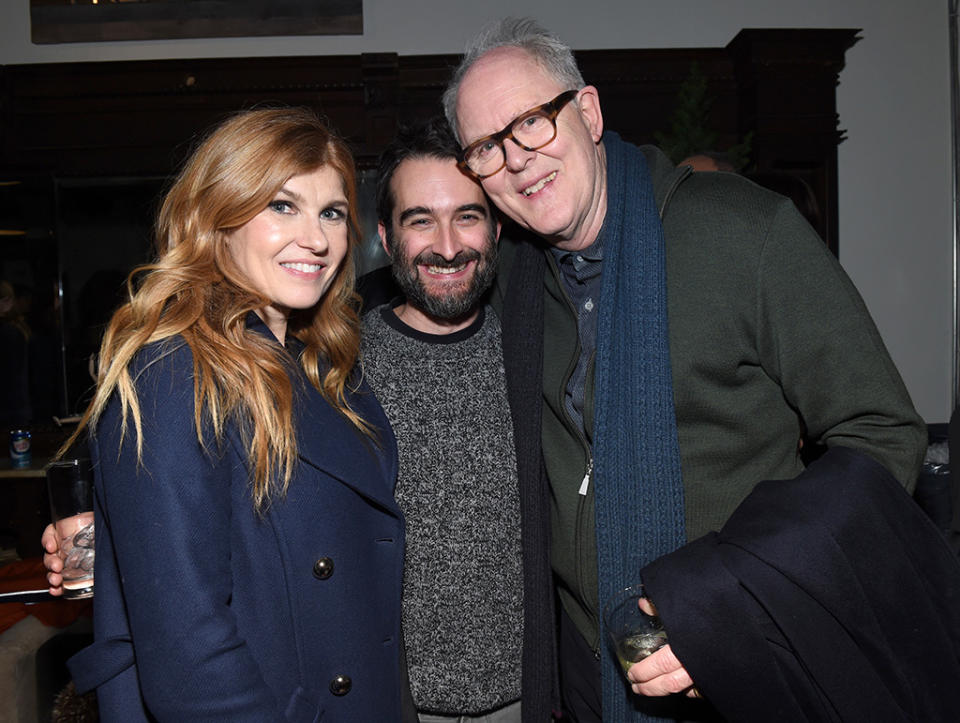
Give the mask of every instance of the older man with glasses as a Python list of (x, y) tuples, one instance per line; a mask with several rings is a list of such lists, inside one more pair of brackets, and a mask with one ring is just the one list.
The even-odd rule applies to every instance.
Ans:
[[(578, 721), (657, 717), (707, 719), (717, 714), (698, 696), (694, 681), (669, 646), (629, 670), (634, 696), (626, 696), (619, 668), (602, 643), (601, 604), (617, 590), (637, 582), (642, 568), (724, 524), (761, 479), (792, 479), (805, 472), (798, 443), (849, 447), (884, 466), (905, 487), (914, 484), (925, 446), (925, 429), (861, 299), (835, 259), (789, 201), (733, 174), (692, 173), (689, 167), (674, 167), (657, 148), (632, 146), (604, 129), (598, 90), (584, 82), (569, 48), (530, 20), (507, 19), (484, 32), (469, 47), (444, 96), (445, 111), (463, 146), (460, 167), (479, 181), (493, 202), (524, 230), (505, 231), (495, 305), (502, 313), (505, 357), (519, 448), (536, 459), (520, 469), (524, 499), (548, 521), (552, 571), (560, 606), (559, 663), (565, 713)], [(534, 531), (524, 528), (524, 545), (532, 543)]]

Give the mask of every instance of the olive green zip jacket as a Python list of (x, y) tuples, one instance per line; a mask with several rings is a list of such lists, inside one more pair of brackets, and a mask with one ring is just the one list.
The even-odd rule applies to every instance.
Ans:
[[(650, 167), (666, 242), (669, 339), (684, 491), (688, 541), (720, 527), (759, 480), (794, 478), (803, 468), (799, 443), (854, 447), (882, 463), (911, 492), (926, 448), (926, 430), (856, 289), (829, 250), (788, 199), (730, 173), (693, 173), (686, 167), (676, 168), (658, 149), (643, 146)], [(576, 313), (562, 287), (552, 255), (536, 247), (537, 241), (517, 230), (501, 239), (501, 270), (491, 302), (503, 319), (506, 374), (527, 394), (510, 397), (518, 429), (539, 428), (550, 512), (551, 560), (560, 601), (586, 639), (597, 649), (597, 561), (590, 445), (563, 409), (564, 390), (579, 353)], [(519, 255), (542, 254), (544, 305), (542, 319), (508, 303), (512, 271)], [(592, 423), (592, 387), (588, 380), (584, 412), (588, 436)], [(535, 471), (520, 480), (521, 488), (546, 484)], [(529, 378), (543, 358), (542, 380)], [(529, 394), (539, 386), (543, 396), (533, 405)], [(541, 419), (535, 428), (530, 415)]]

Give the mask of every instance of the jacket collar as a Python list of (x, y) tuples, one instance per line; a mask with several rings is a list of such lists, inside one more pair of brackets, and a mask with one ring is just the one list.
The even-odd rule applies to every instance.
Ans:
[(396, 455), (390, 453), (395, 447), (394, 437), (379, 406), (371, 393), (350, 395), (351, 407), (375, 428), (376, 435), (373, 439), (362, 433), (299, 374), (299, 384), (297, 388), (298, 454), (301, 463), (317, 469), (330, 476), (398, 516), (400, 513), (393, 496), (396, 474)]
[[(380, 439), (373, 439), (364, 435), (329, 403), (309, 382), (297, 361), (304, 348), (304, 343), (288, 334), (286, 349), (290, 356), (290, 376), (293, 387), (297, 434), (297, 445), (300, 462), (323, 472), (394, 513), (400, 515), (393, 496), (397, 468), (388, 461), (394, 458), (386, 452), (396, 443), (379, 406), (370, 392), (350, 395), (350, 403), (354, 410), (377, 429)], [(277, 342), (267, 325), (256, 313), (250, 312), (246, 319), (246, 328)], [(378, 450), (379, 443), (384, 449)]]

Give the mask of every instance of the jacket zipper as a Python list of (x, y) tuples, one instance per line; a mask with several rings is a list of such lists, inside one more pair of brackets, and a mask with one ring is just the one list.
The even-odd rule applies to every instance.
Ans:
[[(579, 488), (576, 516), (576, 541), (575, 545), (576, 563), (576, 574), (580, 591), (586, 588), (582, 574), (583, 566), (581, 562), (583, 555), (580, 532), (583, 526), (585, 500), (592, 480), (593, 466), (592, 450), (582, 431), (572, 420), (566, 408), (565, 402), (562, 398), (560, 406), (567, 429), (573, 430), (587, 459), (587, 466)], [(577, 312), (564, 287), (554, 257), (548, 253), (547, 258), (549, 267), (570, 312), (576, 321)], [(565, 391), (582, 351), (579, 336), (579, 330), (577, 330), (577, 339), (573, 363), (564, 375), (561, 393), (565, 395)], [(582, 606), (599, 619), (599, 610), (592, 610), (589, 601), (580, 593), (578, 597)], [(599, 633), (591, 646), (596, 660), (600, 659)]]
[(577, 494), (582, 496), (586, 496), (588, 489), (592, 471), (593, 469), (593, 459), (591, 454), (588, 459), (587, 468)]

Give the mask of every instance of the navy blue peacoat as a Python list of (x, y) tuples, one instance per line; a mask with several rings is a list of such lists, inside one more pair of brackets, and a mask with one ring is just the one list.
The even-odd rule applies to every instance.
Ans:
[[(121, 438), (119, 401), (112, 400), (90, 443), (96, 471), (95, 643), (69, 662), (79, 688), (97, 686), (102, 720), (240, 721), (399, 721), (402, 689), (400, 615), (404, 530), (402, 515), (392, 497), (397, 465), (395, 442), (381, 408), (365, 386), (348, 396), (349, 404), (378, 431), (376, 441), (363, 436), (294, 370), (299, 462), (285, 499), (275, 500), (261, 516), (254, 511), (245, 452), (235, 425), (220, 448), (210, 439), (207, 450), (199, 446), (194, 428), (193, 361), (189, 347), (175, 341), (146, 347), (133, 366), (143, 422), (142, 464), (137, 463), (133, 427)], [(269, 334), (257, 319), (249, 325)]]

